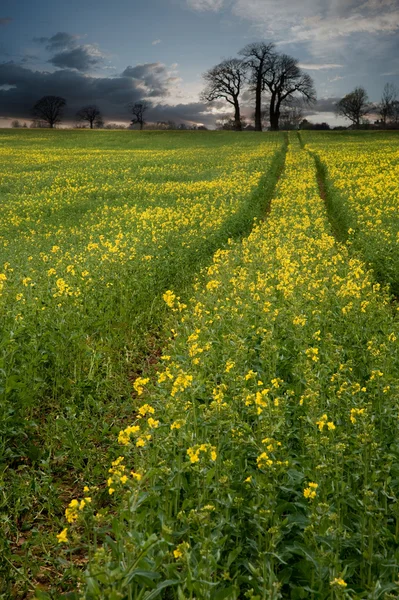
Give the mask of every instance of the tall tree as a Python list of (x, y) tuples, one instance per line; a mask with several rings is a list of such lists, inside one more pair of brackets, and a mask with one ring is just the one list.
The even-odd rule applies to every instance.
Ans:
[(239, 53), (243, 58), (249, 70), (249, 82), (255, 93), (255, 131), (262, 131), (262, 95), (264, 78), (269, 68), (272, 60), (274, 47), (274, 43), (268, 43), (261, 42), (259, 43), (251, 43), (244, 47)]
[(51, 129), (57, 124), (60, 123), (63, 115), (63, 110), (66, 105), (66, 101), (63, 97), (49, 95), (41, 98), (34, 106), (32, 110), (33, 117), (37, 120), (42, 121), (48, 124)]
[(129, 109), (133, 117), (131, 123), (132, 125), (139, 124), (140, 126), (140, 130), (142, 130), (144, 126), (145, 122), (144, 118), (145, 114), (149, 107), (148, 103), (142, 102), (137, 102), (129, 105)]
[(234, 121), (236, 130), (242, 130), (239, 97), (245, 82), (245, 78), (247, 66), (243, 60), (231, 58), (221, 62), (221, 63), (210, 69), (202, 76), (207, 84), (201, 95), (201, 100), (211, 102), (217, 99), (224, 99), (234, 107)]
[(88, 105), (83, 107), (76, 113), (76, 117), (81, 121), (85, 121), (89, 123), (91, 129), (93, 129), (93, 126), (102, 123), (102, 118), (101, 113), (99, 109), (96, 105)]
[(381, 120), (384, 126), (386, 125), (388, 120), (393, 119), (395, 111), (395, 105), (398, 99), (398, 91), (396, 87), (391, 83), (386, 83), (383, 92), (381, 100), (379, 106), (379, 113), (381, 117)]
[(343, 116), (351, 121), (356, 128), (360, 128), (361, 119), (370, 112), (371, 108), (369, 104), (368, 94), (363, 87), (356, 87), (352, 92), (348, 94), (339, 101), (336, 106), (336, 112), (338, 116)]
[(285, 54), (279, 54), (275, 53), (270, 57), (268, 68), (263, 77), (263, 89), (267, 89), (270, 94), (270, 125), (272, 130), (278, 130), (282, 106), (294, 98), (299, 99), (305, 104), (310, 104), (316, 101), (316, 94), (313, 79), (300, 68), (297, 60), (292, 57)]

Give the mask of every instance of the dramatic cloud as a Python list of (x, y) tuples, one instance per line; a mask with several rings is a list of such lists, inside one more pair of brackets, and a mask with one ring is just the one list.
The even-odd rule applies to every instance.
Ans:
[(131, 78), (142, 92), (143, 96), (148, 98), (155, 97), (162, 97), (169, 94), (171, 88), (180, 82), (180, 78), (177, 77), (175, 71), (168, 68), (163, 64), (159, 62), (147, 63), (137, 65), (134, 67), (128, 66), (123, 72), (121, 76)]
[(54, 55), (47, 61), (55, 67), (62, 68), (75, 69), (84, 72), (99, 66), (103, 63), (104, 56), (100, 51), (97, 45), (83, 44), (78, 43), (80, 36), (67, 33), (68, 32), (59, 32), (50, 38), (46, 37), (34, 38), (34, 41), (41, 44), (44, 44), (47, 51)]
[(209, 11), (216, 12), (220, 10), (224, 4), (224, 0), (186, 0), (189, 7), (197, 11)]
[(96, 46), (89, 45), (79, 46), (70, 50), (65, 50), (54, 55), (48, 62), (59, 68), (66, 68), (75, 69), (81, 71), (88, 71), (89, 69), (97, 66), (103, 62), (103, 56)]
[[(107, 120), (122, 120), (127, 121), (129, 117), (128, 104), (147, 98), (152, 100), (152, 106), (149, 117), (152, 121), (173, 119), (197, 122), (205, 122), (206, 105), (201, 103), (179, 104), (175, 106), (167, 105), (162, 99), (169, 95), (179, 80), (166, 66), (160, 63), (150, 63), (127, 67), (119, 77), (95, 77), (86, 75), (77, 70), (61, 69), (52, 73), (32, 70), (12, 62), (0, 64), (0, 118), (29, 118), (32, 106), (43, 95), (58, 95), (65, 98), (67, 102), (66, 117), (72, 119), (79, 107), (90, 104), (98, 104)], [(208, 118), (208, 123), (213, 119)]]
[(206, 104), (199, 102), (186, 104), (178, 104), (173, 106), (164, 104), (156, 104), (149, 112), (149, 117), (153, 122), (162, 121), (169, 121), (192, 123), (201, 123), (207, 126), (214, 126), (215, 122), (215, 117)]
[(76, 46), (79, 36), (70, 34), (65, 32), (58, 32), (53, 36), (49, 38), (45, 37), (34, 38), (34, 42), (35, 41), (42, 44), (46, 44), (46, 49), (51, 52), (55, 52), (58, 51), (72, 48)]
[(0, 26), (4, 26), (7, 25), (12, 22), (12, 18), (8, 17), (0, 17)]

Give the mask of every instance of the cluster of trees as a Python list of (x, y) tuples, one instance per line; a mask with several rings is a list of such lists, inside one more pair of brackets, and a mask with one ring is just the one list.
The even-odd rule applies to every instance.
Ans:
[[(32, 110), (33, 120), (30, 127), (37, 128), (52, 128), (61, 122), (66, 102), (64, 98), (53, 96), (45, 96), (36, 103)], [(83, 128), (126, 129), (125, 125), (118, 123), (111, 123), (105, 124), (100, 110), (97, 105), (87, 105), (78, 110), (76, 114), (77, 128)], [(132, 116), (130, 126), (131, 127), (138, 125), (141, 131), (146, 123), (145, 118), (145, 114), (149, 107), (146, 102), (130, 103), (127, 107)], [(206, 126), (200, 126), (194, 125), (190, 126), (183, 123), (177, 124), (173, 121), (159, 121), (148, 126), (149, 129), (164, 130), (206, 130)], [(14, 120), (11, 126), (16, 128), (23, 127), (27, 127), (26, 122), (22, 125), (19, 120)]]
[[(64, 98), (56, 96), (44, 96), (35, 104), (32, 110), (33, 121), (30, 127), (37, 128), (52, 128), (61, 122), (67, 102)], [(105, 124), (100, 110), (97, 105), (87, 105), (78, 110), (76, 114), (77, 124), (78, 128), (90, 127), (90, 129), (96, 128), (115, 129), (126, 129), (126, 125), (115, 123), (111, 123)], [(138, 125), (141, 131), (146, 123), (145, 118), (145, 114), (149, 108), (149, 104), (145, 102), (130, 103), (127, 108), (132, 116), (130, 127)], [(150, 129), (173, 130), (206, 130), (206, 127), (194, 125), (190, 126), (183, 123), (177, 124), (173, 121), (160, 121), (149, 126)], [(16, 128), (23, 127), (27, 127), (26, 122), (22, 125), (18, 120), (14, 120), (11, 126)]]
[(238, 54), (243, 58), (229, 58), (208, 70), (203, 76), (206, 83), (206, 87), (200, 96), (203, 101), (212, 102), (216, 100), (223, 99), (234, 107), (234, 129), (243, 130), (243, 123), (241, 115), (241, 97), (244, 92), (249, 92), (253, 95), (255, 102), (254, 112), (255, 130), (262, 131), (264, 124), (264, 117), (263, 100), (267, 95), (268, 103), (267, 115), (271, 130), (278, 130), (280, 126), (280, 120), (285, 110), (294, 106), (299, 102), (303, 104), (313, 104), (316, 100), (316, 92), (312, 78), (300, 68), (297, 60), (289, 55), (278, 53), (272, 43), (259, 42), (247, 45)]
[[(64, 115), (64, 110), (66, 106), (66, 101), (63, 97), (49, 95), (43, 97), (35, 103), (32, 109), (33, 122), (32, 127), (47, 127), (52, 128), (61, 122)], [(79, 126), (89, 126), (91, 130), (92, 128), (104, 128), (104, 121), (100, 110), (97, 105), (87, 105), (78, 110), (76, 114), (76, 118)], [(149, 107), (148, 103), (142, 102), (128, 104), (128, 109), (132, 116), (131, 125), (139, 125), (142, 130), (145, 123), (144, 116)], [(11, 126), (20, 127), (19, 121), (14, 121)]]
[(15, 119), (11, 122), (11, 126), (14, 128), (26, 128), (28, 127), (26, 122), (22, 123), (17, 119)]
[(390, 127), (395, 128), (399, 126), (399, 94), (397, 89), (392, 83), (387, 83), (384, 88), (381, 100), (377, 105), (370, 103), (367, 91), (362, 87), (357, 87), (338, 102), (336, 111), (338, 116), (342, 116), (350, 120), (354, 128), (358, 128), (367, 123), (366, 115), (371, 113), (378, 114), (380, 118), (375, 124), (383, 128)]

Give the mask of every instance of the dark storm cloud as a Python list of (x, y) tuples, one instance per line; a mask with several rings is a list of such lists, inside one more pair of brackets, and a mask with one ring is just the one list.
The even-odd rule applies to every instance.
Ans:
[(81, 71), (87, 71), (100, 65), (103, 61), (104, 57), (96, 45), (82, 44), (78, 44), (79, 36), (64, 32), (59, 32), (51, 37), (44, 37), (34, 38), (34, 41), (40, 44), (45, 45), (45, 49), (52, 54), (48, 62), (54, 66), (64, 69), (75, 69)]
[[(86, 75), (79, 71), (70, 69), (61, 69), (52, 73), (32, 70), (12, 62), (0, 63), (0, 117), (10, 118), (29, 118), (32, 106), (43, 95), (56, 95), (64, 97), (67, 102), (66, 119), (73, 119), (76, 112), (83, 105), (96, 104), (100, 107), (107, 121), (121, 120), (128, 121), (130, 116), (127, 107), (129, 103), (139, 101), (145, 98), (154, 97), (157, 91), (158, 98), (167, 96), (173, 83), (168, 71), (164, 65), (153, 63), (149, 66), (139, 65), (136, 72), (132, 66), (136, 78), (122, 74), (116, 77), (95, 77)], [(204, 123), (207, 117), (200, 114), (206, 110), (206, 106), (201, 103), (171, 106), (154, 101), (149, 116), (153, 120), (184, 120)], [(151, 72), (151, 77), (147, 76)]]
[(167, 120), (178, 122), (182, 121), (190, 123), (202, 123), (208, 126), (214, 125), (215, 121), (215, 116), (208, 112), (208, 105), (200, 102), (195, 103), (180, 104), (172, 106), (164, 104), (158, 104), (152, 107), (148, 114), (150, 120), (154, 122), (161, 121), (169, 121)]
[(59, 32), (51, 37), (44, 37), (34, 38), (34, 41), (42, 44), (46, 44), (46, 49), (51, 52), (56, 52), (62, 50), (73, 48), (77, 44), (78, 36), (70, 34), (66, 32)]
[(9, 17), (0, 17), (0, 26), (4, 26), (7, 25), (12, 22), (13, 19)]
[(73, 49), (60, 52), (54, 55), (48, 62), (57, 67), (62, 68), (76, 69), (80, 71), (88, 71), (89, 69), (97, 66), (103, 62), (103, 57), (95, 47), (91, 46), (79, 46)]
[(129, 66), (123, 71), (122, 76), (131, 78), (134, 81), (139, 82), (143, 89), (143, 93), (148, 97), (158, 97), (167, 95), (171, 87), (179, 81), (179, 78), (172, 75), (164, 64), (158, 62), (156, 63), (147, 63), (136, 65), (135, 67)]

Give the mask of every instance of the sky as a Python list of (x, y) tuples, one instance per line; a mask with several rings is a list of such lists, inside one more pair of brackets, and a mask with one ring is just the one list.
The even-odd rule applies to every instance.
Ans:
[[(345, 124), (333, 114), (336, 101), (359, 85), (366, 88), (371, 101), (378, 102), (385, 82), (391, 82), (399, 86), (399, 0), (112, 0), (2, 0), (0, 6), (0, 125), (5, 126), (14, 118), (29, 121), (32, 105), (43, 95), (58, 95), (67, 99), (66, 121), (73, 122), (77, 109), (88, 104), (98, 104), (106, 122), (129, 122), (128, 104), (145, 99), (152, 104), (146, 116), (148, 121), (168, 121), (202, 124), (213, 128), (217, 119), (230, 116), (229, 105), (221, 102), (210, 105), (200, 101), (200, 93), (204, 86), (202, 74), (223, 59), (234, 56), (248, 43), (258, 41), (274, 42), (279, 51), (292, 55), (314, 79), (318, 98), (317, 104), (305, 114), (313, 122), (327, 121), (331, 124)], [(253, 106), (244, 106), (244, 115), (252, 115)]]

